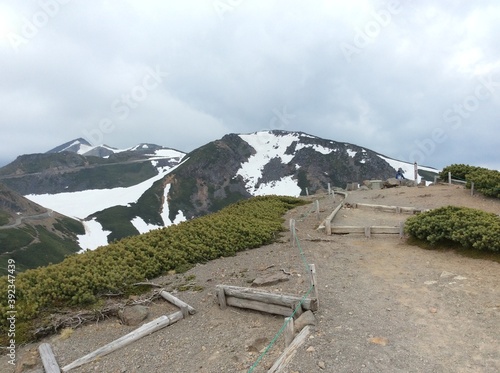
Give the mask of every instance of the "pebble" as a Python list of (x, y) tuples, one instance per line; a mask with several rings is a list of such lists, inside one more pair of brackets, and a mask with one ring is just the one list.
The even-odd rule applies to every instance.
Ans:
[(321, 361), (318, 362), (318, 367), (323, 370), (327, 367), (326, 366), (325, 362)]

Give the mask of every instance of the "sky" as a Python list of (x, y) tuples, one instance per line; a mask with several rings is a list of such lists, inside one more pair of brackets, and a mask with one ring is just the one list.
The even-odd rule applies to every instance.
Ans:
[(378, 1), (302, 0), (110, 0), (106, 1), (60, 0), (0, 0), (0, 167), (22, 154), (42, 153), (68, 141), (82, 137), (94, 145), (105, 144), (119, 148), (131, 147), (139, 143), (154, 143), (187, 152), (230, 133), (247, 133), (263, 130), (301, 131), (326, 139), (355, 144), (397, 159), (439, 168), (455, 163), (466, 163), (500, 170), (500, 43), (500, 2), (496, 0), (473, 1), (459, 0), (404, 0)]

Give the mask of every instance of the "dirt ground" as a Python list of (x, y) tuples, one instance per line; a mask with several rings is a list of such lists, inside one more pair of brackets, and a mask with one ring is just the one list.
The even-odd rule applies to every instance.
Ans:
[[(197, 266), (186, 273), (151, 279), (196, 309), (197, 313), (95, 361), (71, 371), (76, 373), (91, 372), (127, 373), (136, 372), (266, 372), (284, 350), (284, 336), (277, 334), (283, 325), (284, 317), (230, 307), (225, 310), (219, 309), (214, 288), (219, 284), (246, 286), (256, 277), (280, 273), (290, 273), (289, 280), (263, 289), (269, 291), (301, 296), (309, 289), (307, 263), (314, 263), (317, 271), (319, 309), (315, 314), (317, 322), (310, 336), (300, 348), (284, 372), (460, 372), (500, 372), (500, 264), (494, 261), (464, 257), (451, 250), (426, 250), (409, 244), (397, 235), (381, 235), (368, 238), (360, 234), (328, 236), (316, 228), (341, 200), (340, 196), (310, 196), (311, 203), (318, 198), (320, 206), (320, 219), (315, 215), (313, 203), (288, 212), (285, 219), (295, 218), (299, 245), (290, 245), (288, 233), (283, 235), (280, 242)], [(477, 208), (500, 214), (500, 201), (471, 195), (469, 191), (457, 186), (438, 185), (421, 188), (400, 187), (389, 189), (349, 192), (346, 202), (433, 208), (449, 204)], [(77, 329), (67, 335), (57, 335), (42, 341), (50, 343), (61, 367), (133, 330), (114, 318)], [(344, 225), (397, 225), (411, 215), (368, 211), (359, 209), (341, 209), (333, 223)], [(38, 343), (19, 348), (18, 360), (26, 364), (25, 372), (44, 372), (36, 352)], [(175, 312), (175, 307), (162, 300), (156, 300), (150, 307), (149, 321), (158, 316)], [(175, 291), (179, 284), (199, 287), (196, 291)], [(12, 371), (3, 355), (0, 361), (1, 371)]]

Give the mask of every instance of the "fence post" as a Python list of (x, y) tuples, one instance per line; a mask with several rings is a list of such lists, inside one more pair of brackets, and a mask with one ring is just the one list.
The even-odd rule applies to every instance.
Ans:
[(295, 221), (294, 219), (290, 219), (290, 228), (291, 236), (290, 238), (291, 242), (291, 246), (294, 247), (295, 245), (295, 239), (296, 235), (295, 228)]
[(475, 195), (474, 194), (474, 182), (471, 182), (471, 196)]
[(315, 209), (318, 221), (319, 220), (320, 220), (319, 202), (318, 200), (315, 200)]
[(451, 172), (448, 172), (448, 182), (450, 186), (452, 183), (452, 181)]
[(404, 236), (404, 223), (405, 222), (401, 221), (399, 223), (399, 234), (400, 238), (403, 238)]
[(437, 180), (438, 176), (436, 174), (434, 177), (434, 185), (437, 184)]
[(311, 279), (311, 285), (313, 286), (314, 290), (315, 297), (317, 301), (317, 306), (319, 310), (319, 304), (318, 289), (317, 284), (316, 273), (315, 264), (309, 264), (310, 273)]
[(331, 193), (331, 186), (329, 182), (328, 184), (328, 195), (332, 194)]
[(285, 330), (284, 336), (285, 338), (285, 347), (288, 347), (292, 342), (294, 338), (294, 321), (293, 317), (286, 317), (285, 320), (286, 325)]
[(305, 188), (306, 194), (308, 197), (309, 195), (308, 187)]

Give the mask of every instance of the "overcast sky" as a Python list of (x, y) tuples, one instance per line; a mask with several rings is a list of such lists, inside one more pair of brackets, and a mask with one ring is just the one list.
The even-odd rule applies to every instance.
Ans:
[(155, 143), (187, 152), (229, 133), (245, 133), (268, 129), (298, 130), (327, 139), (353, 143), (401, 160), (419, 163), (440, 168), (453, 163), (464, 163), (500, 169), (500, 43), (500, 1), (439, 0), (389, 1), (302, 0), (127, 0), (92, 1), (74, 0), (1, 0), (0, 5), (0, 166), (9, 163), (21, 154), (43, 152), (80, 136), (95, 145), (102, 143), (121, 148), (144, 142)]

